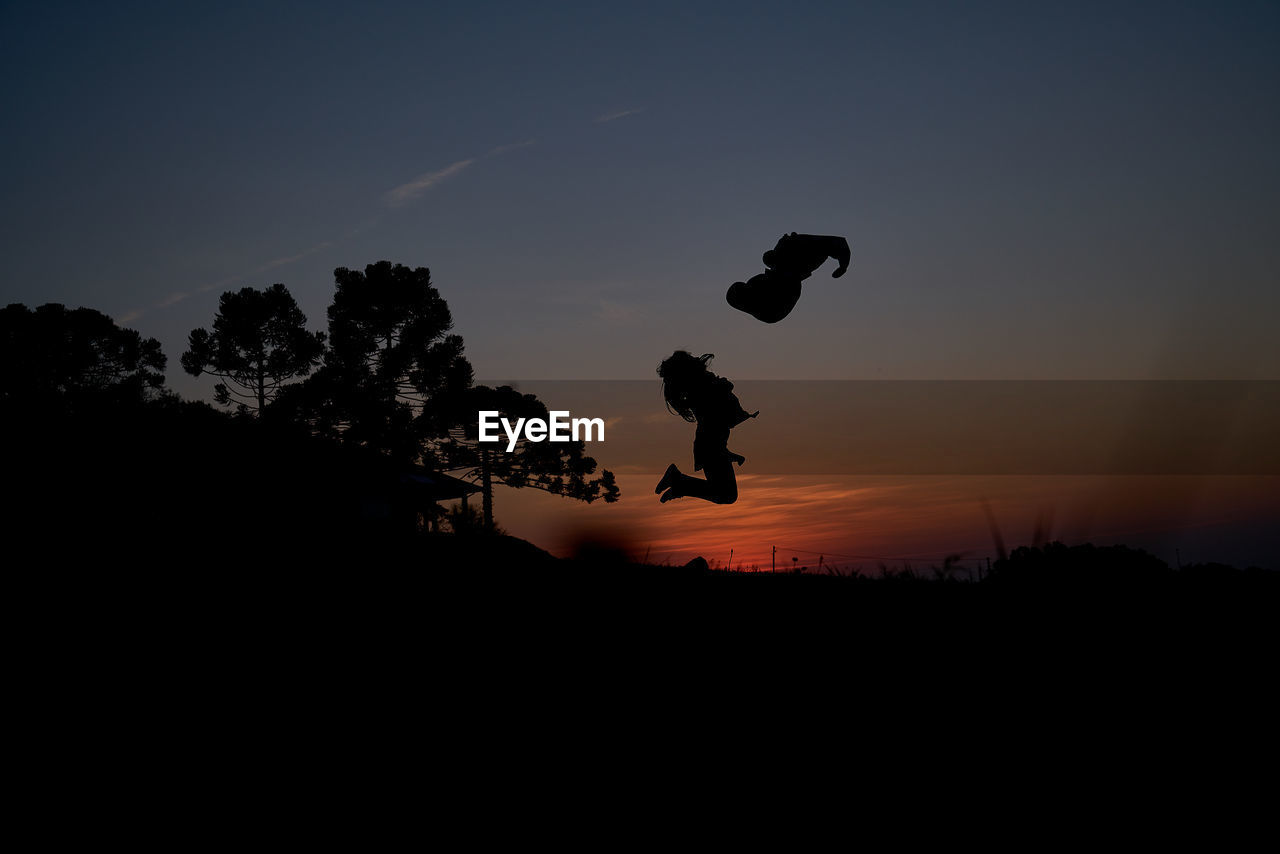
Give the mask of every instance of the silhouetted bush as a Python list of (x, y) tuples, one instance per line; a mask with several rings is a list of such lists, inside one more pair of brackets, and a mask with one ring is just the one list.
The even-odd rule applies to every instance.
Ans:
[(1018, 547), (1005, 558), (996, 561), (986, 579), (987, 583), (1001, 585), (1076, 587), (1084, 585), (1104, 588), (1110, 586), (1136, 586), (1162, 583), (1171, 580), (1173, 572), (1165, 562), (1140, 549), (1132, 549), (1125, 545), (1099, 546), (1088, 544), (1069, 546), (1055, 541), (1040, 547)]

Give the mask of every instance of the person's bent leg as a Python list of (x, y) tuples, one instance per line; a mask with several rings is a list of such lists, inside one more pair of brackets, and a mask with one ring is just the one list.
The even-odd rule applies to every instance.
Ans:
[(726, 505), (735, 503), (738, 496), (735, 472), (728, 452), (724, 456), (705, 466), (706, 480), (708, 494), (707, 499), (714, 503)]
[(698, 478), (678, 473), (672, 485), (663, 495), (661, 499), (663, 503), (680, 497), (694, 497), (718, 504), (734, 504), (737, 499), (736, 479), (728, 456), (705, 467), (706, 479)]
[(655, 494), (661, 494), (675, 484), (682, 475), (679, 471), (676, 465), (673, 463), (667, 467), (662, 478), (655, 489)]

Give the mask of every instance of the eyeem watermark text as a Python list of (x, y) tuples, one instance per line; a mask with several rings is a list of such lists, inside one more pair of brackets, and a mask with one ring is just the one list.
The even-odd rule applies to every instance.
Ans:
[(556, 442), (585, 441), (604, 441), (604, 420), (600, 418), (570, 418), (569, 411), (549, 411), (549, 422), (539, 418), (519, 418), (513, 426), (507, 418), (500, 418), (499, 410), (478, 411), (479, 442), (499, 442), (501, 438), (497, 432), (500, 423), (508, 439), (507, 452), (513, 452), (521, 436), (522, 429), (525, 440), (533, 442), (549, 441)]

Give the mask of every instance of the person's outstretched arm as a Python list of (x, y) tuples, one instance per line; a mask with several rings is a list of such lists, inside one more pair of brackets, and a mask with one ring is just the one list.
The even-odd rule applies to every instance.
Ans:
[(843, 275), (847, 270), (851, 260), (851, 250), (846, 238), (837, 236), (825, 236), (824, 238), (827, 242), (826, 251), (828, 256), (836, 260), (838, 265), (832, 274), (833, 279)]
[(810, 275), (829, 258), (835, 259), (838, 265), (832, 276), (839, 277), (847, 270), (851, 257), (851, 251), (846, 239), (841, 236), (800, 234), (794, 233), (782, 237), (774, 248), (764, 254), (763, 259), (767, 267), (795, 275), (802, 279)]

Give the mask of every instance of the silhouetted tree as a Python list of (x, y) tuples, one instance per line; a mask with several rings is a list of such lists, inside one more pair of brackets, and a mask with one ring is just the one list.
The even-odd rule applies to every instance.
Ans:
[(512, 417), (548, 417), (547, 409), (534, 397), (506, 388), (472, 387), (472, 370), (460, 336), (450, 333), (453, 321), (447, 303), (432, 284), (429, 270), (382, 261), (358, 271), (342, 268), (335, 270), (336, 297), (329, 309), (329, 336), (323, 366), (304, 382), (286, 388), (273, 409), (307, 422), (316, 433), (372, 447), (404, 463), (418, 461), (447, 470), (469, 468), (467, 475), (482, 484), (484, 527), (493, 530), (493, 483), (533, 487), (585, 501), (617, 501), (618, 491), (612, 472), (604, 471), (594, 478), (597, 462), (583, 452), (583, 443), (534, 443), (522, 441), (512, 454), (478, 442), (476, 412), (492, 408)]
[(446, 428), (448, 419), (443, 413), (454, 411), (456, 398), (472, 384), (472, 368), (463, 354), (462, 337), (448, 334), (453, 322), (446, 302), (432, 285), (429, 270), (382, 262), (368, 265), (363, 272), (344, 268), (335, 269), (336, 293), (328, 311), (329, 338), (323, 366), (300, 387), (288, 390), (288, 407), (318, 432), (353, 443), (369, 445), (404, 461), (416, 460), (422, 453), (422, 441)]
[(41, 406), (49, 409), (71, 407), (86, 400), (137, 403), (147, 399), (163, 386), (166, 359), (156, 338), (143, 339), (137, 331), (119, 328), (112, 319), (94, 309), (82, 308), (68, 310), (62, 304), (48, 303), (32, 311), (22, 304), (12, 304), (0, 311), (0, 403), (4, 408)]
[(240, 411), (254, 410), (260, 413), (289, 379), (306, 375), (319, 363), (323, 350), (324, 333), (307, 332), (305, 316), (283, 284), (275, 283), (264, 291), (248, 288), (222, 293), (211, 333), (202, 327), (189, 334), (189, 347), (180, 360), (184, 370), (193, 375), (209, 374), (224, 380), (215, 386), (215, 400), (222, 405), (236, 405)]
[(477, 385), (458, 401), (459, 419), (447, 437), (434, 442), (432, 447), (438, 461), (447, 469), (470, 468), (463, 476), (480, 482), (482, 490), (483, 521), (487, 530), (493, 527), (493, 486), (495, 482), (518, 488), (529, 486), (589, 503), (600, 498), (610, 503), (618, 500), (619, 492), (613, 473), (604, 469), (595, 479), (589, 478), (597, 469), (596, 461), (584, 453), (584, 442), (531, 442), (521, 437), (513, 451), (507, 452), (507, 437), (495, 443), (479, 442), (477, 412), (498, 410), (513, 426), (519, 418), (549, 420), (548, 408), (533, 395), (520, 393), (508, 386), (493, 388)]

